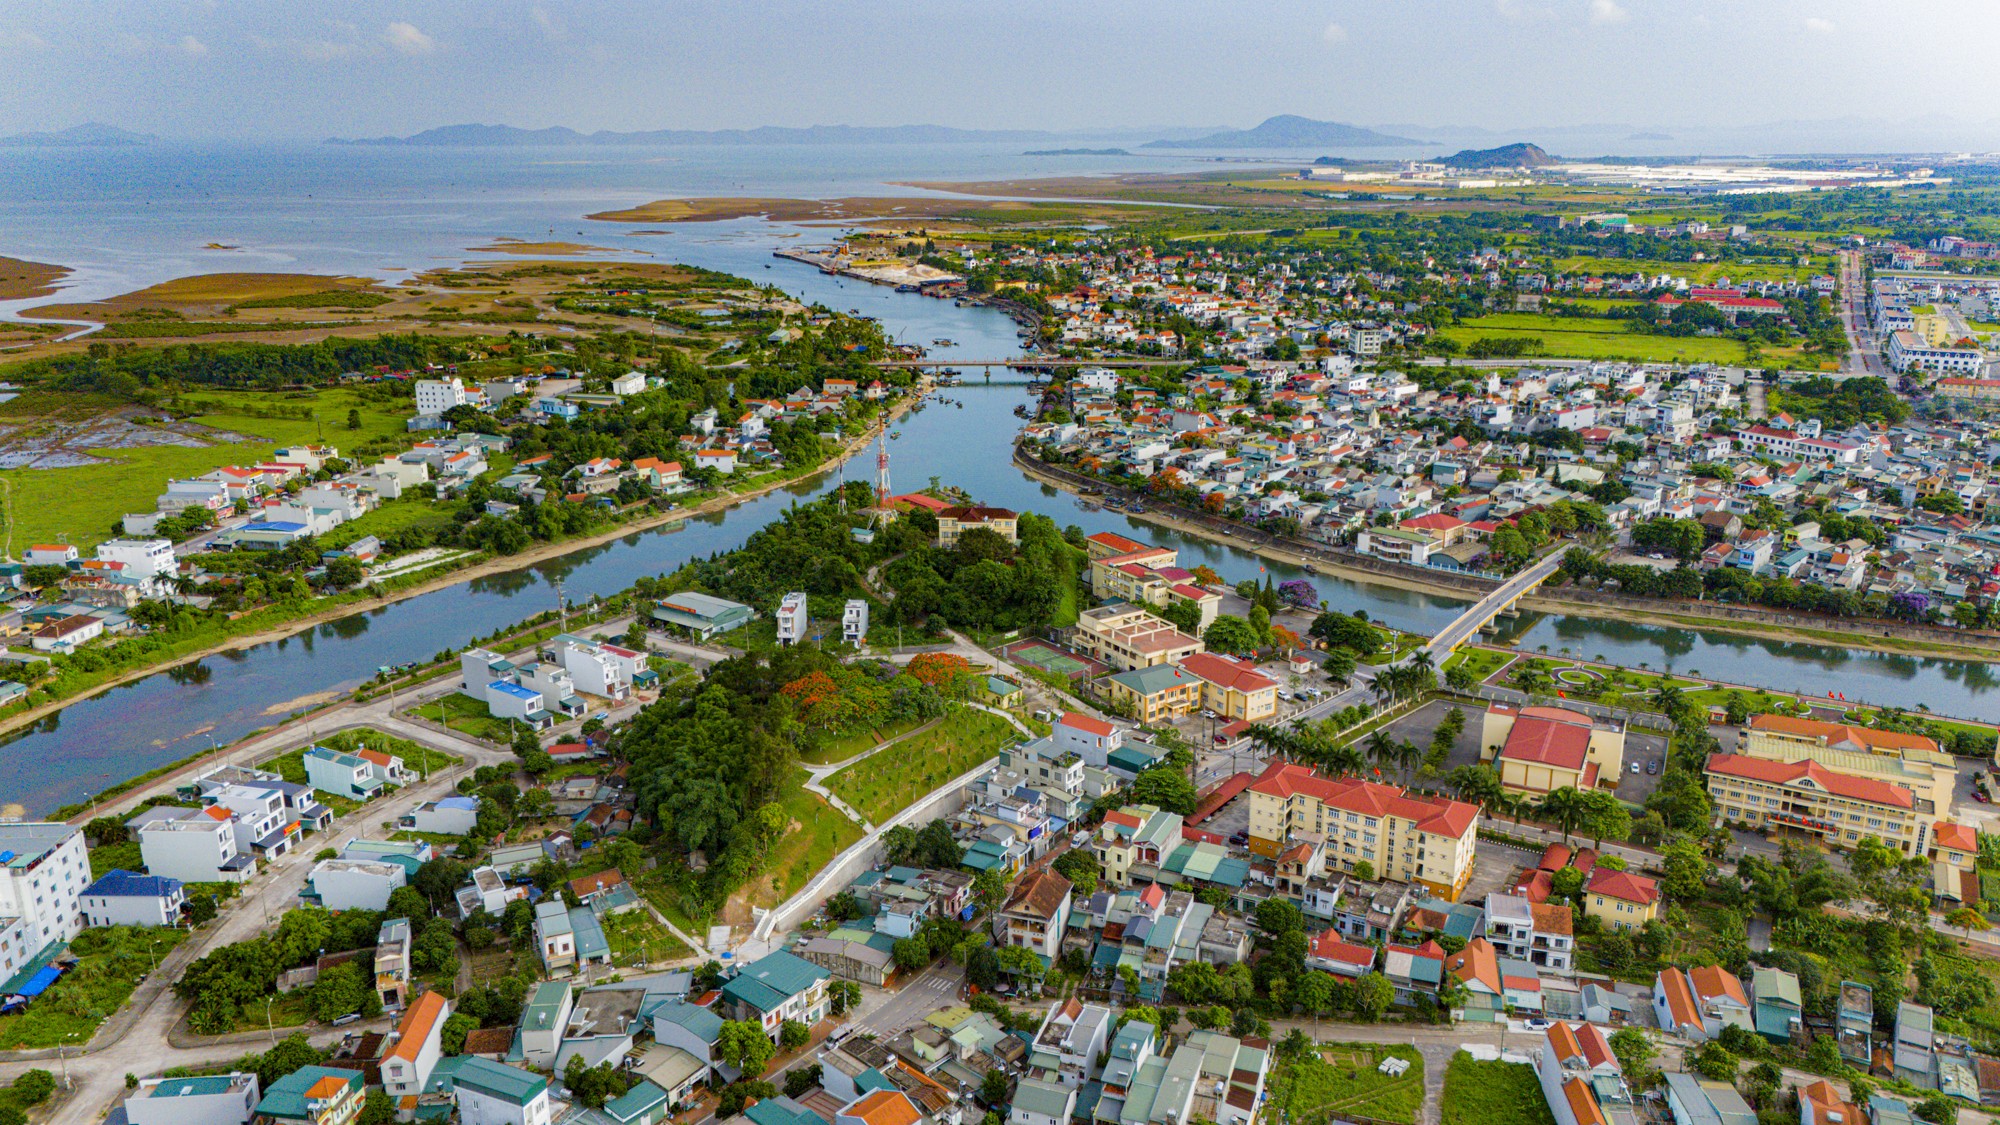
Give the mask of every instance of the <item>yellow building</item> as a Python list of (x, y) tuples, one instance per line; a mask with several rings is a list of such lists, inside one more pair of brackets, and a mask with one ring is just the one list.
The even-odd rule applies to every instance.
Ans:
[(1141, 608), (1120, 604), (1094, 608), (1080, 613), (1073, 637), (1073, 648), (1121, 671), (1178, 663), (1189, 655), (1203, 651), (1202, 641), (1181, 632), (1170, 623)]
[(948, 548), (954, 546), (965, 531), (981, 527), (1000, 535), (1010, 543), (1018, 544), (1018, 518), (1016, 513), (1008, 509), (971, 506), (959, 506), (942, 509), (936, 515), (939, 531), (938, 546)]
[(1181, 670), (1194, 676), (1203, 684), (1202, 704), (1225, 719), (1258, 722), (1277, 715), (1277, 681), (1259, 671), (1249, 662), (1226, 656), (1204, 652), (1185, 657), (1180, 663)]
[(1616, 787), (1623, 766), (1624, 732), (1620, 726), (1597, 722), (1579, 712), (1547, 707), (1523, 707), (1494, 703), (1486, 710), (1481, 729), (1482, 756), (1492, 759), (1503, 786), (1513, 792), (1537, 796), (1565, 787), (1587, 790), (1600, 786)]
[(1249, 787), (1249, 847), (1255, 854), (1273, 859), (1299, 840), (1323, 836), (1326, 870), (1352, 872), (1356, 864), (1368, 861), (1378, 877), (1419, 885), (1437, 896), (1456, 902), (1472, 872), (1479, 815), (1477, 806), (1353, 778), (1328, 778), (1303, 765), (1274, 762)]
[(1111, 700), (1128, 708), (1132, 717), (1142, 723), (1189, 714), (1201, 707), (1204, 684), (1202, 680), (1176, 666), (1165, 664), (1119, 672), (1096, 682)]
[(1593, 869), (1582, 895), (1585, 913), (1597, 919), (1607, 929), (1621, 931), (1639, 929), (1657, 916), (1660, 896), (1657, 885), (1652, 879), (1625, 871), (1615, 871), (1601, 866)]
[(1925, 821), (1951, 818), (1957, 774), (1957, 761), (1933, 740), (1925, 736), (1777, 715), (1754, 716), (1739, 737), (1737, 754), (1784, 764), (1809, 760), (1836, 773), (1879, 780), (1910, 791), (1918, 800), (1918, 811), (1927, 802), (1932, 811)]
[(1934, 823), (1943, 815), (1934, 801), (1880, 777), (1836, 771), (1808, 757), (1787, 762), (1740, 754), (1711, 754), (1706, 769), (1708, 789), (1716, 813), (1729, 820), (1748, 823), (1754, 828), (1801, 833), (1828, 846), (1851, 847), (1871, 835), (1907, 855), (1924, 855)]

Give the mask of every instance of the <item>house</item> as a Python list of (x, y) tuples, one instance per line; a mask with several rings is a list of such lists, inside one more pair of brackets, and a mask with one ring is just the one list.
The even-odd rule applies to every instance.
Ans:
[(1627, 1125), (1637, 1125), (1632, 1109), (1632, 1094), (1624, 1079), (1622, 1069), (1602, 1030), (1588, 1023), (1573, 1024), (1555, 1021), (1547, 1030), (1537, 1052), (1537, 1071), (1543, 1093), (1558, 1125), (1606, 1125), (1615, 1116)]
[(869, 605), (864, 599), (849, 599), (844, 604), (842, 620), (842, 639), (844, 643), (857, 646), (865, 644), (869, 626)]
[(1085, 1004), (1073, 998), (1051, 1004), (1032, 1042), (1029, 1066), (1072, 1087), (1097, 1078), (1100, 1057), (1104, 1054), (1116, 1018), (1109, 1008)]
[(1253, 662), (1213, 653), (1197, 652), (1182, 658), (1180, 667), (1203, 682), (1202, 703), (1224, 719), (1258, 722), (1273, 716), (1277, 713), (1277, 681), (1258, 671)]
[(1306, 967), (1350, 978), (1357, 978), (1373, 970), (1377, 951), (1369, 946), (1352, 944), (1344, 941), (1337, 930), (1327, 929), (1315, 934), (1307, 943)]
[(1026, 1076), (1017, 1083), (1011, 1100), (1007, 1119), (1008, 1125), (1069, 1125), (1075, 1114), (1078, 1090), (1076, 1086)]
[(31, 647), (37, 651), (65, 654), (101, 636), (106, 628), (104, 619), (87, 614), (74, 614), (48, 622), (33, 633), (30, 641)]
[(232, 1072), (218, 1075), (142, 1079), (121, 1106), (126, 1120), (132, 1125), (249, 1125), (260, 1101), (259, 1080), (255, 1073)]
[(1146, 724), (1192, 713), (1201, 708), (1203, 694), (1208, 688), (1207, 682), (1179, 666), (1167, 663), (1115, 673), (1096, 681), (1097, 685), (1115, 703), (1122, 704), (1134, 720)]
[(1905, 1001), (1898, 1004), (1893, 1039), (1892, 1060), (1894, 1077), (1911, 1083), (1921, 1089), (1936, 1089), (1934, 1054), (1935, 1023), (1933, 1010), (1927, 1006)]
[(776, 612), (776, 638), (779, 644), (795, 644), (804, 639), (809, 625), (809, 612), (807, 595), (803, 592), (791, 592), (784, 595)]
[(743, 1115), (755, 1125), (829, 1125), (829, 1118), (820, 1116), (786, 1095), (780, 1095), (774, 1098), (759, 1099), (746, 1107)]
[(1803, 1013), (1799, 982), (1794, 974), (1770, 966), (1759, 966), (1754, 969), (1752, 978), (1753, 1020), (1756, 1030), (1762, 1035), (1776, 1043), (1789, 1044), (1802, 1028)]
[(88, 925), (95, 927), (119, 925), (154, 926), (171, 926), (179, 923), (185, 902), (184, 886), (181, 880), (155, 875), (143, 875), (115, 868), (82, 890), (81, 906)]
[(1073, 900), (1073, 886), (1068, 879), (1048, 868), (1042, 868), (1033, 872), (1017, 886), (1011, 899), (994, 918), (995, 939), (1001, 945), (1030, 949), (1049, 962), (1060, 954), (1063, 935), (1067, 927)]
[(407, 1007), (391, 1035), (391, 1044), (381, 1058), (380, 1073), (385, 1092), (396, 1098), (416, 1095), (424, 1091), (428, 1080), (441, 1058), (441, 1032), (450, 1012), (450, 1005), (439, 992), (426, 991)]
[(872, 1089), (835, 1114), (833, 1125), (919, 1125), (924, 1117), (912, 1100), (898, 1088)]
[(391, 1010), (402, 1008), (406, 1004), (409, 988), (411, 929), (407, 918), (384, 919), (379, 929), (373, 959), (375, 986), (384, 1007)]
[(1018, 515), (1009, 509), (974, 506), (953, 506), (937, 511), (938, 536), (937, 545), (947, 549), (953, 547), (965, 531), (983, 528), (1001, 536), (1010, 544), (1018, 545)]
[(581, 906), (593, 908), (599, 915), (636, 907), (638, 903), (635, 893), (619, 869), (610, 868), (603, 871), (574, 879), (569, 882), (570, 891)]
[(552, 980), (538, 983), (523, 1008), (519, 1028), (521, 1058), (531, 1066), (545, 1069), (553, 1067), (569, 1022), (573, 1001), (571, 986), (568, 982)]
[(477, 823), (478, 803), (476, 798), (461, 796), (451, 796), (422, 803), (400, 820), (399, 827), (420, 832), (459, 836), (472, 833)]
[(1624, 731), (1613, 724), (1601, 724), (1578, 712), (1549, 707), (1521, 707), (1498, 703), (1488, 705), (1481, 731), (1482, 756), (1491, 753), (1504, 788), (1516, 793), (1537, 796), (1562, 788), (1589, 790), (1601, 784), (1616, 784), (1622, 767)]
[(285, 1125), (353, 1125), (358, 1121), (364, 1105), (364, 1080), (362, 1071), (308, 1065), (273, 1082), (257, 1103), (256, 1114), (260, 1121)]
[(572, 1057), (581, 1057), (586, 1067), (609, 1063), (615, 1067), (624, 1066), (644, 1022), (641, 1014), (647, 998), (646, 989), (641, 986), (591, 988), (576, 994), (553, 1068), (558, 1074), (566, 1069)]
[(1689, 981), (1696, 1004), (1701, 1013), (1704, 1036), (1711, 1039), (1718, 1037), (1725, 1026), (1735, 1026), (1747, 1031), (1754, 1029), (1749, 1001), (1741, 981), (1734, 975), (1718, 966), (1707, 965), (1688, 970)]
[(1658, 971), (1652, 993), (1652, 999), (1657, 1025), (1664, 1033), (1680, 1035), (1700, 1041), (1707, 1038), (1702, 1014), (1685, 970), (1670, 966)]
[(1858, 1125), (1863, 1119), (1859, 1110), (1844, 1099), (1832, 1084), (1822, 1078), (1798, 1089), (1799, 1125)]
[(810, 1026), (825, 1018), (827, 1011), (826, 982), (832, 977), (827, 971), (791, 953), (778, 950), (745, 966), (723, 986), (721, 1001), (737, 1018), (757, 1021), (775, 1040), (785, 1021), (795, 1021)]
[(1705, 1079), (1689, 1073), (1671, 1072), (1665, 1074), (1668, 1107), (1675, 1125), (1757, 1125), (1758, 1115), (1731, 1083)]
[(199, 810), (165, 807), (151, 809), (126, 822), (127, 829), (137, 836), (147, 872), (188, 882), (245, 881), (254, 870), (256, 861), (247, 847), (238, 848), (236, 817), (226, 808), (211, 806)]
[(1466, 990), (1463, 1008), (1453, 1010), (1452, 1019), (1473, 1022), (1498, 1022), (1505, 1018), (1506, 1004), (1505, 986), (1500, 970), (1497, 952), (1492, 943), (1482, 936), (1473, 938), (1461, 949), (1445, 959), (1444, 970)]
[(690, 591), (684, 591), (658, 601), (651, 612), (654, 621), (684, 630), (696, 640), (705, 640), (740, 627), (756, 617), (755, 611), (747, 605)]
[(330, 910), (361, 909), (379, 911), (386, 909), (391, 891), (408, 884), (409, 869), (401, 863), (369, 859), (334, 858), (319, 861), (311, 871), (301, 897)]
[(1584, 911), (1607, 928), (1620, 931), (1638, 930), (1657, 916), (1660, 895), (1655, 880), (1625, 871), (1616, 871), (1603, 867), (1595, 867), (1590, 871), (1583, 893)]
[(427, 1092), (448, 1095), (457, 1107), (460, 1125), (550, 1125), (551, 1109), (548, 1080), (538, 1074), (476, 1056), (465, 1055), (442, 1059), (432, 1073)]
[(377, 777), (375, 766), (360, 756), (315, 745), (304, 752), (303, 763), (309, 784), (316, 790), (346, 799), (364, 801), (371, 800), (383, 791), (384, 782)]

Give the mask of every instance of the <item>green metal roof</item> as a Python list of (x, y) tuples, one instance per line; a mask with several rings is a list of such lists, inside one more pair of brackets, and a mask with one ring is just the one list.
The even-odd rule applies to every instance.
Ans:
[(338, 1079), (357, 1090), (364, 1083), (361, 1071), (336, 1069), (320, 1066), (306, 1066), (273, 1082), (257, 1105), (256, 1112), (261, 1115), (294, 1120), (308, 1120), (312, 1115), (307, 1103), (306, 1093), (320, 1080), (330, 1077)]
[(760, 1100), (744, 1110), (744, 1115), (756, 1125), (826, 1125), (822, 1119), (789, 1097), (782, 1095), (774, 1098)]
[(428, 1085), (431, 1092), (454, 1092), (461, 1087), (474, 1090), (488, 1097), (518, 1105), (527, 1105), (548, 1089), (548, 1080), (533, 1072), (502, 1064), (477, 1056), (454, 1056), (441, 1059), (432, 1072)]
[(810, 989), (814, 984), (831, 976), (826, 970), (788, 952), (778, 950), (747, 966), (722, 988), (725, 997), (765, 1012), (777, 1010), (787, 1000)]
[(1135, 669), (1117, 673), (1107, 678), (1142, 696), (1150, 696), (1172, 688), (1201, 682), (1175, 665), (1162, 664), (1140, 669)]

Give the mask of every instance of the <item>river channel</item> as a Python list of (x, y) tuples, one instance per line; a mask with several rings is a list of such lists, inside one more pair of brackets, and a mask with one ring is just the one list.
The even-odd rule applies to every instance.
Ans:
[[(383, 665), (423, 659), (555, 605), (555, 580), (572, 601), (622, 590), (640, 576), (670, 571), (688, 558), (734, 548), (787, 505), (828, 490), (837, 479), (830, 474), (710, 516), (631, 536), (539, 565), (447, 588), (310, 629), (295, 636), (165, 671), (76, 704), (0, 746), (4, 796), (39, 814), (152, 768), (282, 721), (327, 693), (352, 689)], [(1993, 715), (1996, 677), (1991, 665), (1913, 658), (1578, 618), (1525, 615), (1505, 637), (1536, 648), (1791, 690), (1843, 692), (1850, 698), (1966, 716)], [(907, 491), (937, 480), (966, 488), (983, 503), (1041, 512), (1090, 532), (1113, 530), (1180, 549), (1183, 566), (1207, 563), (1231, 581), (1270, 572), (1281, 581), (1298, 573), (1243, 551), (1079, 505), (1072, 497), (1027, 478), (1010, 461), (1015, 405), (1028, 400), (1018, 381), (984, 385), (969, 371), (970, 385), (944, 392), (964, 407), (936, 403), (902, 421), (890, 448), (894, 486)], [(745, 224), (673, 239), (673, 258), (782, 286), (803, 299), (874, 316), (904, 342), (955, 341), (932, 349), (939, 358), (999, 358), (1017, 353), (1016, 326), (1003, 314), (829, 277), (769, 256), (774, 242)], [(1319, 576), (1314, 580), (1328, 604), (1404, 628), (1433, 632), (1453, 616), (1463, 601)], [(865, 475), (873, 467), (865, 457), (852, 468)]]

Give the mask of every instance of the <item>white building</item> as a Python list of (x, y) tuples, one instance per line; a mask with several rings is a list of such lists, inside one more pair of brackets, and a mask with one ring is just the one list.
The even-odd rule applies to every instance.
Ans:
[(425, 991), (405, 1010), (392, 1036), (392, 1042), (381, 1058), (380, 1071), (384, 1091), (392, 1097), (398, 1098), (422, 1094), (441, 1056), (441, 1033), (451, 1011), (449, 1003), (437, 991)]
[(603, 697), (616, 701), (624, 699), (629, 694), (631, 685), (623, 663), (611, 654), (594, 645), (571, 643), (562, 646), (560, 654), (563, 670), (569, 675), (576, 691)]
[(126, 827), (137, 835), (148, 873), (190, 882), (245, 882), (255, 870), (255, 860), (245, 851), (238, 851), (235, 816), (224, 808), (213, 806), (198, 810), (156, 808), (127, 822)]
[(165, 877), (139, 874), (121, 869), (108, 872), (86, 888), (80, 901), (88, 926), (99, 927), (118, 925), (139, 926), (164, 926), (178, 924), (185, 899), (184, 887), (181, 881)]
[(122, 563), (128, 574), (142, 578), (151, 578), (172, 574), (178, 567), (171, 542), (165, 539), (113, 539), (100, 544), (97, 549), (97, 556), (101, 561)]
[(809, 623), (807, 596), (804, 592), (791, 592), (784, 596), (776, 614), (777, 639), (780, 644), (794, 644), (804, 639)]
[(54, 942), (73, 940), (85, 925), (80, 896), (91, 880), (89, 863), (81, 832), (77, 827), (61, 823), (33, 822), (0, 825), (0, 979), (9, 978)]
[(446, 380), (418, 380), (415, 385), (415, 402), (417, 415), (421, 417), (439, 415), (454, 407), (467, 404), (470, 400), (466, 390), (459, 378), (453, 377)]
[(610, 381), (610, 393), (622, 397), (638, 394), (646, 388), (646, 379), (643, 373), (636, 371), (629, 371), (623, 375), (615, 377)]
[(258, 1077), (253, 1073), (232, 1073), (212, 1076), (143, 1079), (123, 1103), (124, 1114), (130, 1125), (246, 1125), (253, 1117), (260, 1094)]
[(460, 1125), (547, 1125), (552, 1120), (548, 1081), (537, 1074), (475, 1056), (457, 1056), (442, 1061), (432, 1075), (431, 1091), (448, 1090), (455, 1097)]
[(865, 643), (869, 625), (869, 605), (864, 599), (850, 599), (845, 603), (842, 620), (843, 642), (860, 647)]
[(407, 884), (405, 868), (400, 863), (336, 858), (321, 861), (315, 865), (308, 878), (306, 894), (328, 910), (362, 909), (379, 912), (387, 908), (389, 897), (393, 890)]

